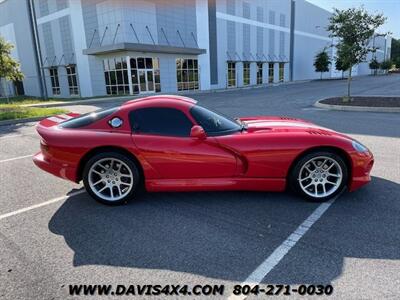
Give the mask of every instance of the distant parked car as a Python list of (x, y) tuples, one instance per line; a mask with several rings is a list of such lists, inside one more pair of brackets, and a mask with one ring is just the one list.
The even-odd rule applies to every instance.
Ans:
[(374, 160), (370, 151), (360, 143), (345, 135), (300, 119), (285, 117), (267, 116), (245, 117), (231, 119), (198, 105), (194, 99), (177, 96), (154, 96), (126, 102), (121, 106), (84, 115), (72, 114), (57, 116), (45, 119), (38, 124), (37, 130), (41, 137), (41, 151), (34, 156), (34, 163), (44, 170), (62, 178), (77, 182), (82, 180), (87, 191), (95, 199), (106, 204), (118, 204), (134, 198), (139, 188), (143, 187), (148, 191), (195, 191), (228, 190), (283, 191), (288, 186), (306, 198), (315, 201), (322, 201), (332, 198), (347, 186), (351, 192), (370, 181), (370, 173)]

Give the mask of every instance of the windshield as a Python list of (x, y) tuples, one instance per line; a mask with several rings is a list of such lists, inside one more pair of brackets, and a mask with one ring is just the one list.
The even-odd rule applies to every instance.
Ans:
[(91, 113), (84, 114), (76, 118), (75, 118), (62, 122), (59, 126), (63, 128), (80, 128), (91, 124), (112, 114), (117, 111), (120, 107), (115, 107), (113, 108), (105, 109), (96, 111)]
[(243, 125), (229, 118), (205, 108), (198, 105), (194, 105), (190, 110), (191, 114), (198, 124), (203, 127), (206, 133), (211, 136), (216, 135), (221, 135), (228, 134), (239, 131), (243, 130)]

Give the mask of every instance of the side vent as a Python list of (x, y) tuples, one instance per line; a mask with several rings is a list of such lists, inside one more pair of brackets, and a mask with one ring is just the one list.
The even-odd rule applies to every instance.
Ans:
[(287, 117), (280, 117), (281, 120), (287, 120), (298, 121), (298, 119), (297, 118)]
[(314, 135), (320, 135), (331, 136), (332, 134), (326, 131), (320, 130), (316, 131), (318, 130), (307, 130), (308, 133)]

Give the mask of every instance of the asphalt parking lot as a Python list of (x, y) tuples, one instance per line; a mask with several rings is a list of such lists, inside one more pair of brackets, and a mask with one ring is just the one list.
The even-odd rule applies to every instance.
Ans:
[[(306, 202), (288, 193), (211, 192), (205, 193), (163, 193), (147, 194), (125, 206), (109, 207), (98, 204), (82, 191), (82, 186), (59, 179), (40, 170), (33, 165), (31, 157), (40, 147), (33, 123), (0, 127), (0, 299), (68, 299), (68, 284), (151, 284), (226, 285), (224, 298), (228, 298), (233, 286), (246, 280), (263, 262), (274, 261), (277, 265), (261, 268), (265, 275), (260, 284), (331, 284), (334, 289), (331, 299), (398, 299), (400, 292), (400, 114), (380, 113), (339, 112), (313, 108), (312, 104), (319, 98), (345, 93), (345, 80), (317, 81), (226, 92), (195, 94), (191, 96), (209, 107), (233, 116), (264, 115), (283, 115), (302, 118), (345, 133), (356, 138), (371, 149), (375, 156), (372, 182), (358, 191), (344, 194), (325, 208), (298, 241), (283, 255), (271, 257), (287, 239), (321, 205)], [(353, 82), (353, 93), (359, 95), (400, 95), (400, 76), (357, 77)], [(113, 105), (108, 103), (97, 105), (69, 107), (73, 111), (84, 112)], [(249, 296), (248, 299), (262, 299), (262, 296)]]

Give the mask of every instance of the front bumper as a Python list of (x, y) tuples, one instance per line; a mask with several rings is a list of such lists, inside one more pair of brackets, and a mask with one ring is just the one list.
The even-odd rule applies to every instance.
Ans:
[(38, 153), (34, 155), (33, 160), (36, 166), (49, 173), (58, 177), (75, 182), (76, 182), (76, 168), (71, 167), (67, 164), (57, 161), (53, 159), (49, 159), (44, 156), (42, 152), (38, 152)]
[(354, 191), (371, 181), (370, 173), (374, 163), (374, 158), (371, 152), (365, 153), (356, 153), (352, 155), (352, 165), (353, 163), (352, 175), (349, 187), (349, 191)]

